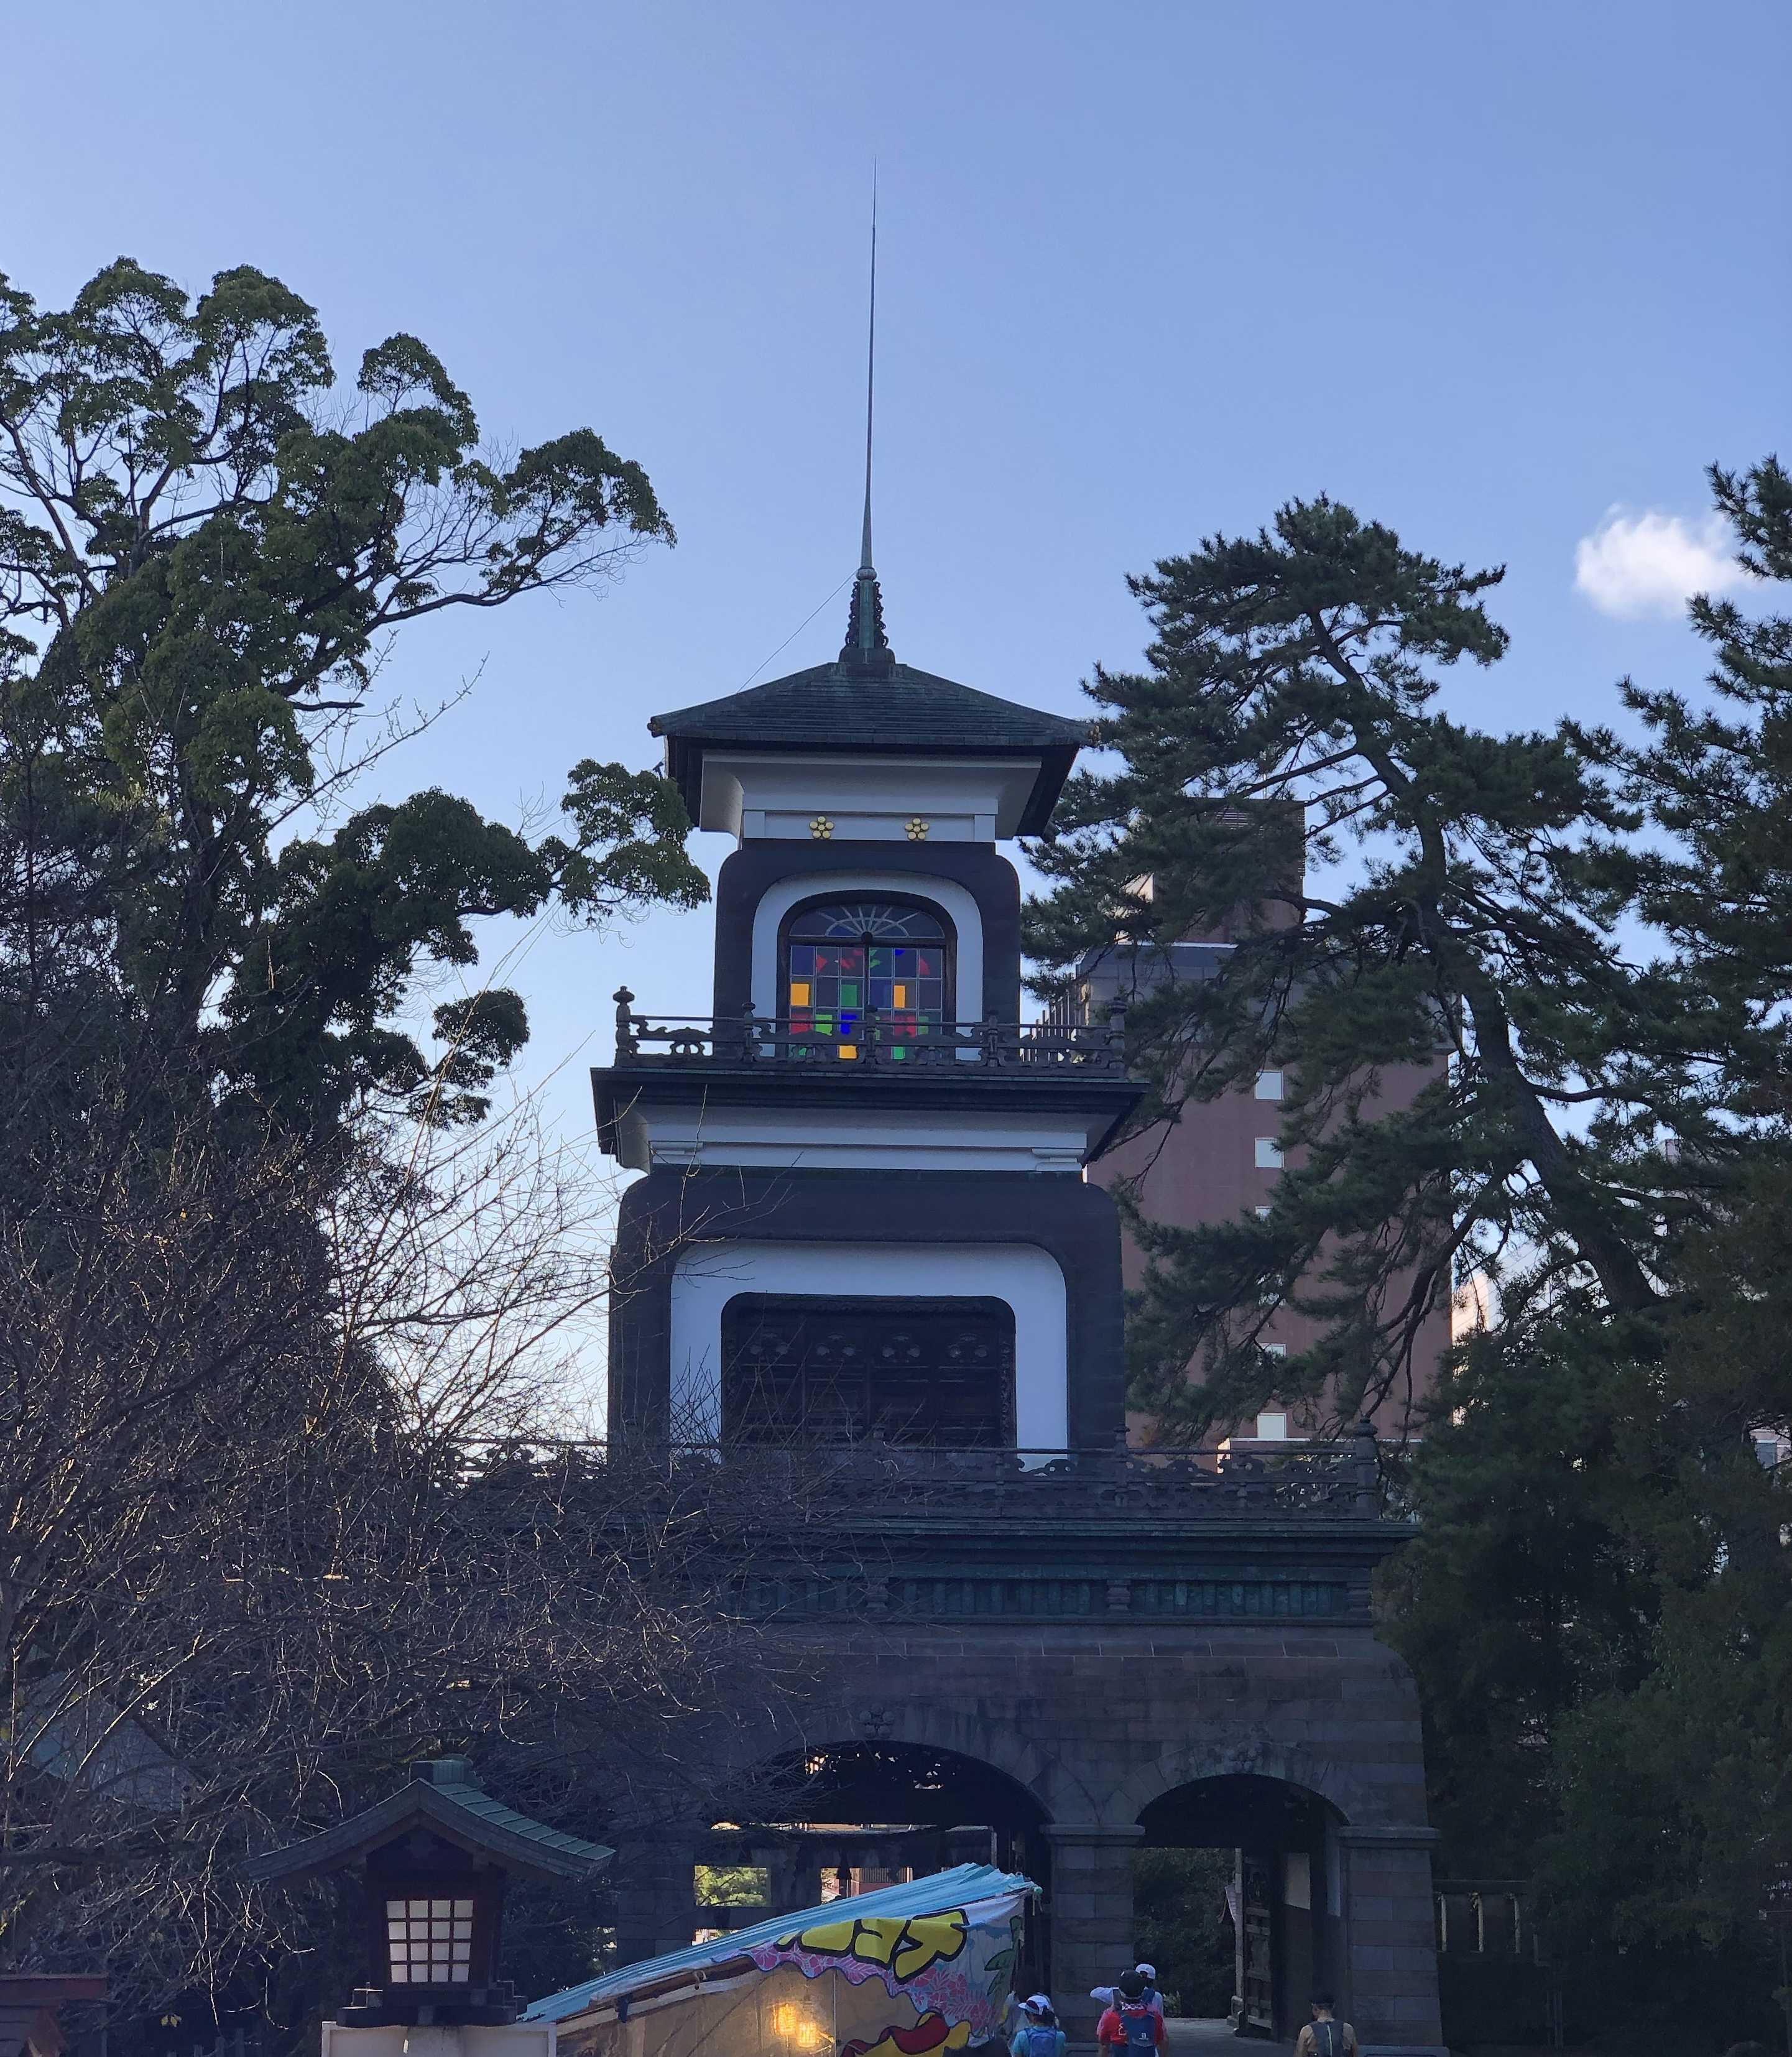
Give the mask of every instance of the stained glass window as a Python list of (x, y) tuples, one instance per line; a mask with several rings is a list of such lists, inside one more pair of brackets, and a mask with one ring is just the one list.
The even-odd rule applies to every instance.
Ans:
[(843, 1056), (857, 1046), (865, 1012), (875, 1011), (879, 1043), (896, 1043), (938, 1032), (948, 1017), (950, 945), (949, 931), (939, 914), (918, 906), (865, 901), (822, 904), (801, 910), (792, 918), (787, 929), (785, 1008), (793, 1035), (836, 1041)]
[(742, 1294), (728, 1302), (722, 1317), (722, 1406), (724, 1437), (749, 1444), (842, 1440), (879, 1433), (891, 1442), (950, 1447), (1013, 1447), (1015, 1318), (1006, 1302), (990, 1298), (811, 1298), (803, 1296)]

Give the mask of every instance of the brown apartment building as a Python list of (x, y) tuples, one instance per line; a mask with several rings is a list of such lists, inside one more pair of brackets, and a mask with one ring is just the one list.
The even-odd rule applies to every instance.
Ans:
[[(1122, 1178), (1136, 1179), (1147, 1215), (1167, 1223), (1188, 1227), (1230, 1219), (1251, 1210), (1267, 1211), (1282, 1171), (1279, 1139), (1285, 1081), (1279, 1072), (1264, 1072), (1251, 1092), (1238, 1092), (1209, 1103), (1188, 1103), (1172, 1127), (1122, 1143), (1090, 1166), (1086, 1176), (1109, 1189)], [(1089, 956), (1079, 968), (1076, 989), (1065, 1011), (1098, 1023), (1137, 992), (1168, 976), (1192, 981), (1213, 973), (1230, 945), (1211, 936), (1163, 948), (1120, 947)], [(1394, 1395), (1375, 1411), (1375, 1424), (1382, 1436), (1399, 1441), (1413, 1432), (1412, 1407), (1431, 1387), (1451, 1340), (1452, 1311), (1445, 1303), (1428, 1316), (1415, 1358), (1415, 1392)], [(1275, 1445), (1310, 1433), (1314, 1424), (1295, 1409), (1271, 1405), (1251, 1421), (1235, 1424), (1227, 1442), (1235, 1452)], [(1279, 1309), (1267, 1324), (1265, 1346), (1273, 1356), (1298, 1353), (1310, 1345), (1317, 1325), (1300, 1314)], [(1377, 1104), (1393, 1111), (1409, 1104), (1438, 1067), (1401, 1066), (1386, 1069)], [(1128, 1237), (1124, 1258), (1128, 1287), (1136, 1286), (1144, 1270), (1143, 1257)], [(1132, 1440), (1150, 1441), (1150, 1418), (1129, 1413)]]

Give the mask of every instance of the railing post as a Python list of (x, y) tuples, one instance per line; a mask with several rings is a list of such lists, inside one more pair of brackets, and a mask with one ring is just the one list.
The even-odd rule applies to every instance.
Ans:
[(1108, 1006), (1106, 1041), (1109, 1051), (1114, 1054), (1117, 1064), (1124, 1069), (1127, 1009), (1124, 1002), (1117, 999)]
[(740, 1020), (740, 1058), (743, 1063), (752, 1060), (755, 1054), (755, 1009), (750, 999), (742, 1008)]
[(620, 1063), (632, 1058), (638, 1054), (638, 1043), (635, 1031), (635, 1021), (630, 1010), (635, 995), (624, 985), (613, 995), (616, 1004), (616, 1059)]
[(861, 1061), (868, 1065), (875, 1066), (878, 1062), (878, 1013), (876, 1009), (868, 1008), (862, 1010), (858, 1024), (858, 1039), (861, 1052)]
[(1349, 1463), (1357, 1512), (1370, 1515), (1375, 1512), (1379, 1473), (1377, 1436), (1373, 1422), (1366, 1416), (1359, 1420), (1352, 1434)]

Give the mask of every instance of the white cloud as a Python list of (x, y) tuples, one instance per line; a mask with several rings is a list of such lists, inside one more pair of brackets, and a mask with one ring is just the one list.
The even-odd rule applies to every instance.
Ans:
[(1749, 575), (1734, 561), (1735, 537), (1723, 515), (1713, 512), (1695, 521), (1651, 509), (1632, 515), (1616, 505), (1576, 546), (1575, 588), (1602, 612), (1620, 618), (1679, 612), (1694, 593), (1722, 593), (1750, 582)]

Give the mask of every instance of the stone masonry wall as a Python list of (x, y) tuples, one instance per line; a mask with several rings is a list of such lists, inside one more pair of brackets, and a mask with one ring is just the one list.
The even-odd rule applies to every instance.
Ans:
[[(1110, 1980), (1132, 1960), (1131, 1858), (1146, 1806), (1190, 1782), (1238, 1774), (1287, 1782), (1320, 1796), (1335, 1811), (1342, 1891), (1338, 1929), (1345, 1961), (1332, 1968), (1364, 2045), (1435, 2046), (1439, 2030), (1419, 1713), (1409, 1675), (1366, 1627), (1120, 1625), (1002, 1621), (958, 1625), (846, 1623), (787, 1631), (815, 1651), (825, 1686), (798, 1723), (789, 1715), (735, 1730), (725, 1747), (741, 1766), (798, 1745), (853, 1744), (869, 1738), (951, 1750), (1003, 1771), (1038, 1802), (1053, 1852), (1052, 1942), (1055, 1995), (1074, 2036), (1093, 2033), (1089, 1987)], [(631, 1935), (630, 1956), (689, 1939)], [(669, 1911), (668, 1877), (655, 1884)]]

